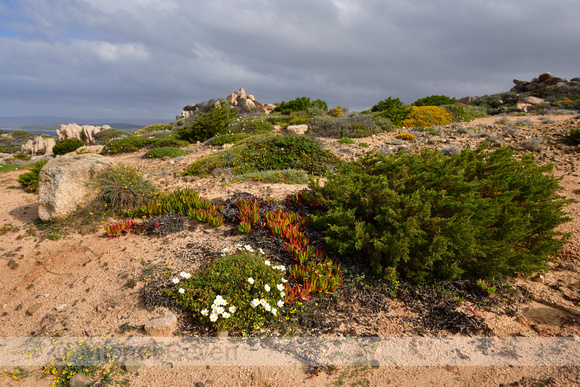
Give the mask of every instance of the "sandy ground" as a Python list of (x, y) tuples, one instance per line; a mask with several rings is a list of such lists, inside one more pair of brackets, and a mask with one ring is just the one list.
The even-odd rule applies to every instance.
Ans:
[[(0, 337), (42, 336), (86, 337), (105, 336), (114, 337), (145, 336), (143, 331), (119, 332), (122, 325), (142, 326), (152, 319), (174, 313), (166, 308), (147, 309), (140, 294), (147, 281), (145, 268), (166, 276), (182, 270), (194, 271), (202, 264), (205, 250), (217, 251), (235, 244), (240, 239), (229, 232), (228, 226), (213, 229), (203, 225), (165, 237), (128, 236), (112, 239), (105, 237), (102, 227), (84, 233), (68, 232), (56, 241), (48, 238), (32, 224), (38, 217), (37, 195), (23, 192), (16, 180), (21, 171), (0, 174), (0, 226), (11, 225), (12, 229), (0, 236)], [(369, 369), (342, 367), (333, 370), (323, 369), (313, 378), (311, 368), (299, 367), (173, 366), (143, 367), (129, 375), (131, 386), (190, 386), (200, 383), (217, 386), (315, 386), (360, 384), (410, 386), (429, 385), (494, 386), (519, 382), (523, 385), (580, 385), (580, 367), (449, 366), (385, 366)], [(464, 309), (484, 320), (497, 336), (514, 337), (576, 337), (576, 347), (580, 344), (580, 203), (574, 203), (567, 208), (574, 221), (563, 225), (561, 230), (573, 232), (574, 236), (558, 257), (552, 271), (535, 280), (515, 277), (512, 283), (529, 291), (530, 299), (518, 306), (519, 313), (513, 317), (465, 303)], [(192, 144), (193, 153), (180, 161), (143, 159), (143, 152), (113, 157), (116, 161), (136, 166), (146, 176), (165, 189), (188, 186), (197, 189), (206, 198), (225, 197), (239, 191), (277, 198), (282, 198), (306, 186), (250, 183), (230, 185), (221, 178), (184, 181), (177, 173), (194, 160), (216, 150)], [(349, 321), (338, 333), (373, 334), (382, 337), (410, 336), (401, 317), (412, 313), (396, 300), (388, 300), (389, 311), (378, 313), (367, 320)], [(580, 201), (580, 164), (577, 146), (548, 146), (538, 160), (557, 163), (555, 173), (563, 176), (561, 194)], [(554, 115), (550, 124), (542, 124), (539, 118), (530, 117), (534, 123), (520, 130), (522, 136), (529, 138), (541, 133), (550, 139), (578, 125), (579, 120)], [(321, 144), (346, 159), (357, 157), (364, 152), (379, 148), (393, 138), (393, 133), (355, 141), (369, 143), (368, 147), (346, 146), (329, 139), (320, 140)], [(42, 373), (41, 367), (29, 367), (30, 376), (20, 382), (0, 377), (0, 385), (49, 386), (50, 379), (36, 380)], [(472, 130), (501, 131), (496, 118), (486, 118), (464, 125)], [(476, 140), (451, 135), (446, 143), (468, 145)], [(135, 288), (123, 286), (131, 278), (138, 278)], [(14, 369), (0, 364), (0, 372)]]

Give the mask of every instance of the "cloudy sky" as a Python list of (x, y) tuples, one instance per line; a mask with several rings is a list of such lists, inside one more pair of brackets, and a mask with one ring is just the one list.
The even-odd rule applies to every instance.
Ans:
[(280, 102), (302, 96), (325, 99), (330, 106), (343, 105), (355, 110), (370, 108), (375, 103), (390, 96), (409, 102), (435, 93), (458, 97), (509, 91), (514, 77), (529, 80), (546, 71), (567, 79), (580, 76), (580, 2), (572, 0), (234, 0), (0, 0), (0, 116), (43, 115), (95, 118), (135, 117), (172, 119), (185, 105), (213, 98), (221, 98), (242, 87), (260, 102)]

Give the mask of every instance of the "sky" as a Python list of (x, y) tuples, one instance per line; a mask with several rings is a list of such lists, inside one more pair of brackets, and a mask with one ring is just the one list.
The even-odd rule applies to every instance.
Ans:
[(399, 97), (405, 104), (434, 94), (460, 97), (508, 92), (514, 78), (529, 80), (546, 71), (566, 79), (580, 77), (580, 5), (576, 0), (259, 0), (0, 0), (0, 116), (67, 116), (93, 118), (144, 118), (173, 120), (184, 106), (213, 98), (222, 98), (242, 87), (261, 103), (275, 103), (303, 96), (325, 100), (330, 107), (341, 105), (360, 112), (389, 97)]

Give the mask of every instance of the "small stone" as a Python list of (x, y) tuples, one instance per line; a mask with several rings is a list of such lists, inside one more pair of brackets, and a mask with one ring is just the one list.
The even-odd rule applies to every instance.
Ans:
[(543, 284), (545, 283), (545, 279), (543, 275), (539, 273), (533, 277), (532, 278), (533, 281), (539, 283)]
[(9, 260), (7, 264), (9, 268), (13, 270), (17, 268), (18, 268), (19, 264), (14, 260), (12, 259), (10, 260)]
[(229, 336), (229, 332), (226, 330), (221, 330), (217, 332), (216, 337), (221, 338), (227, 338)]
[(65, 308), (66, 310), (67, 304), (60, 304), (55, 307), (55, 310), (59, 311), (63, 311)]
[(41, 303), (37, 303), (28, 308), (27, 312), (25, 312), (29, 315), (33, 315), (39, 308), (43, 306), (43, 304)]
[(123, 363), (123, 365), (124, 369), (128, 372), (137, 372), (144, 364), (134, 359), (126, 359)]
[(441, 152), (446, 156), (453, 156), (458, 154), (461, 152), (460, 148), (454, 145), (450, 145), (452, 146), (446, 146), (442, 148), (441, 147)]
[(164, 317), (153, 319), (143, 326), (148, 336), (172, 336), (178, 325), (177, 318), (174, 314), (170, 314)]
[(68, 386), (73, 387), (85, 387), (90, 386), (93, 382), (93, 380), (83, 373), (77, 373), (70, 378)]
[(195, 385), (195, 387), (205, 387), (205, 384), (202, 382), (196, 382)]
[(207, 379), (205, 383), (207, 385), (209, 385), (214, 384), (214, 380), (212, 379)]

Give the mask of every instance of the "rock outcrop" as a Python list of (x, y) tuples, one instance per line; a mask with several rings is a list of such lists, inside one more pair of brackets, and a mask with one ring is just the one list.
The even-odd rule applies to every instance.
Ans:
[(96, 143), (94, 135), (102, 130), (111, 129), (109, 125), (98, 126), (86, 125), (81, 126), (75, 123), (61, 124), (59, 129), (55, 132), (57, 133), (59, 140), (68, 139), (76, 139), (84, 141), (88, 145), (93, 145)]
[(553, 76), (551, 73), (548, 72), (541, 74), (536, 78), (529, 82), (521, 79), (514, 79), (513, 82), (516, 85), (509, 91), (516, 92), (533, 92), (550, 86), (559, 85), (557, 84), (566, 85), (570, 85), (569, 81), (565, 79)]
[(247, 94), (243, 88), (242, 88), (228, 95), (225, 99), (212, 99), (194, 104), (185, 106), (180, 114), (176, 116), (176, 120), (192, 117), (200, 113), (206, 113), (211, 109), (215, 107), (220, 106), (223, 102), (227, 102), (231, 105), (233, 109), (238, 110), (242, 113), (248, 113), (253, 111), (258, 108), (261, 108), (267, 115), (272, 109), (268, 106), (264, 106), (256, 101), (254, 96), (250, 94)]
[(45, 138), (41, 136), (37, 136), (32, 140), (30, 140), (21, 146), (21, 153), (28, 153), (34, 155), (42, 155), (53, 154), (52, 149), (56, 144), (56, 140), (53, 138)]
[(63, 156), (51, 160), (40, 170), (38, 181), (38, 191), (39, 217), (43, 222), (66, 218), (77, 210), (83, 202), (91, 201), (89, 185), (92, 173), (97, 172), (114, 165), (114, 161), (104, 156), (92, 154), (81, 154), (72, 156)]

